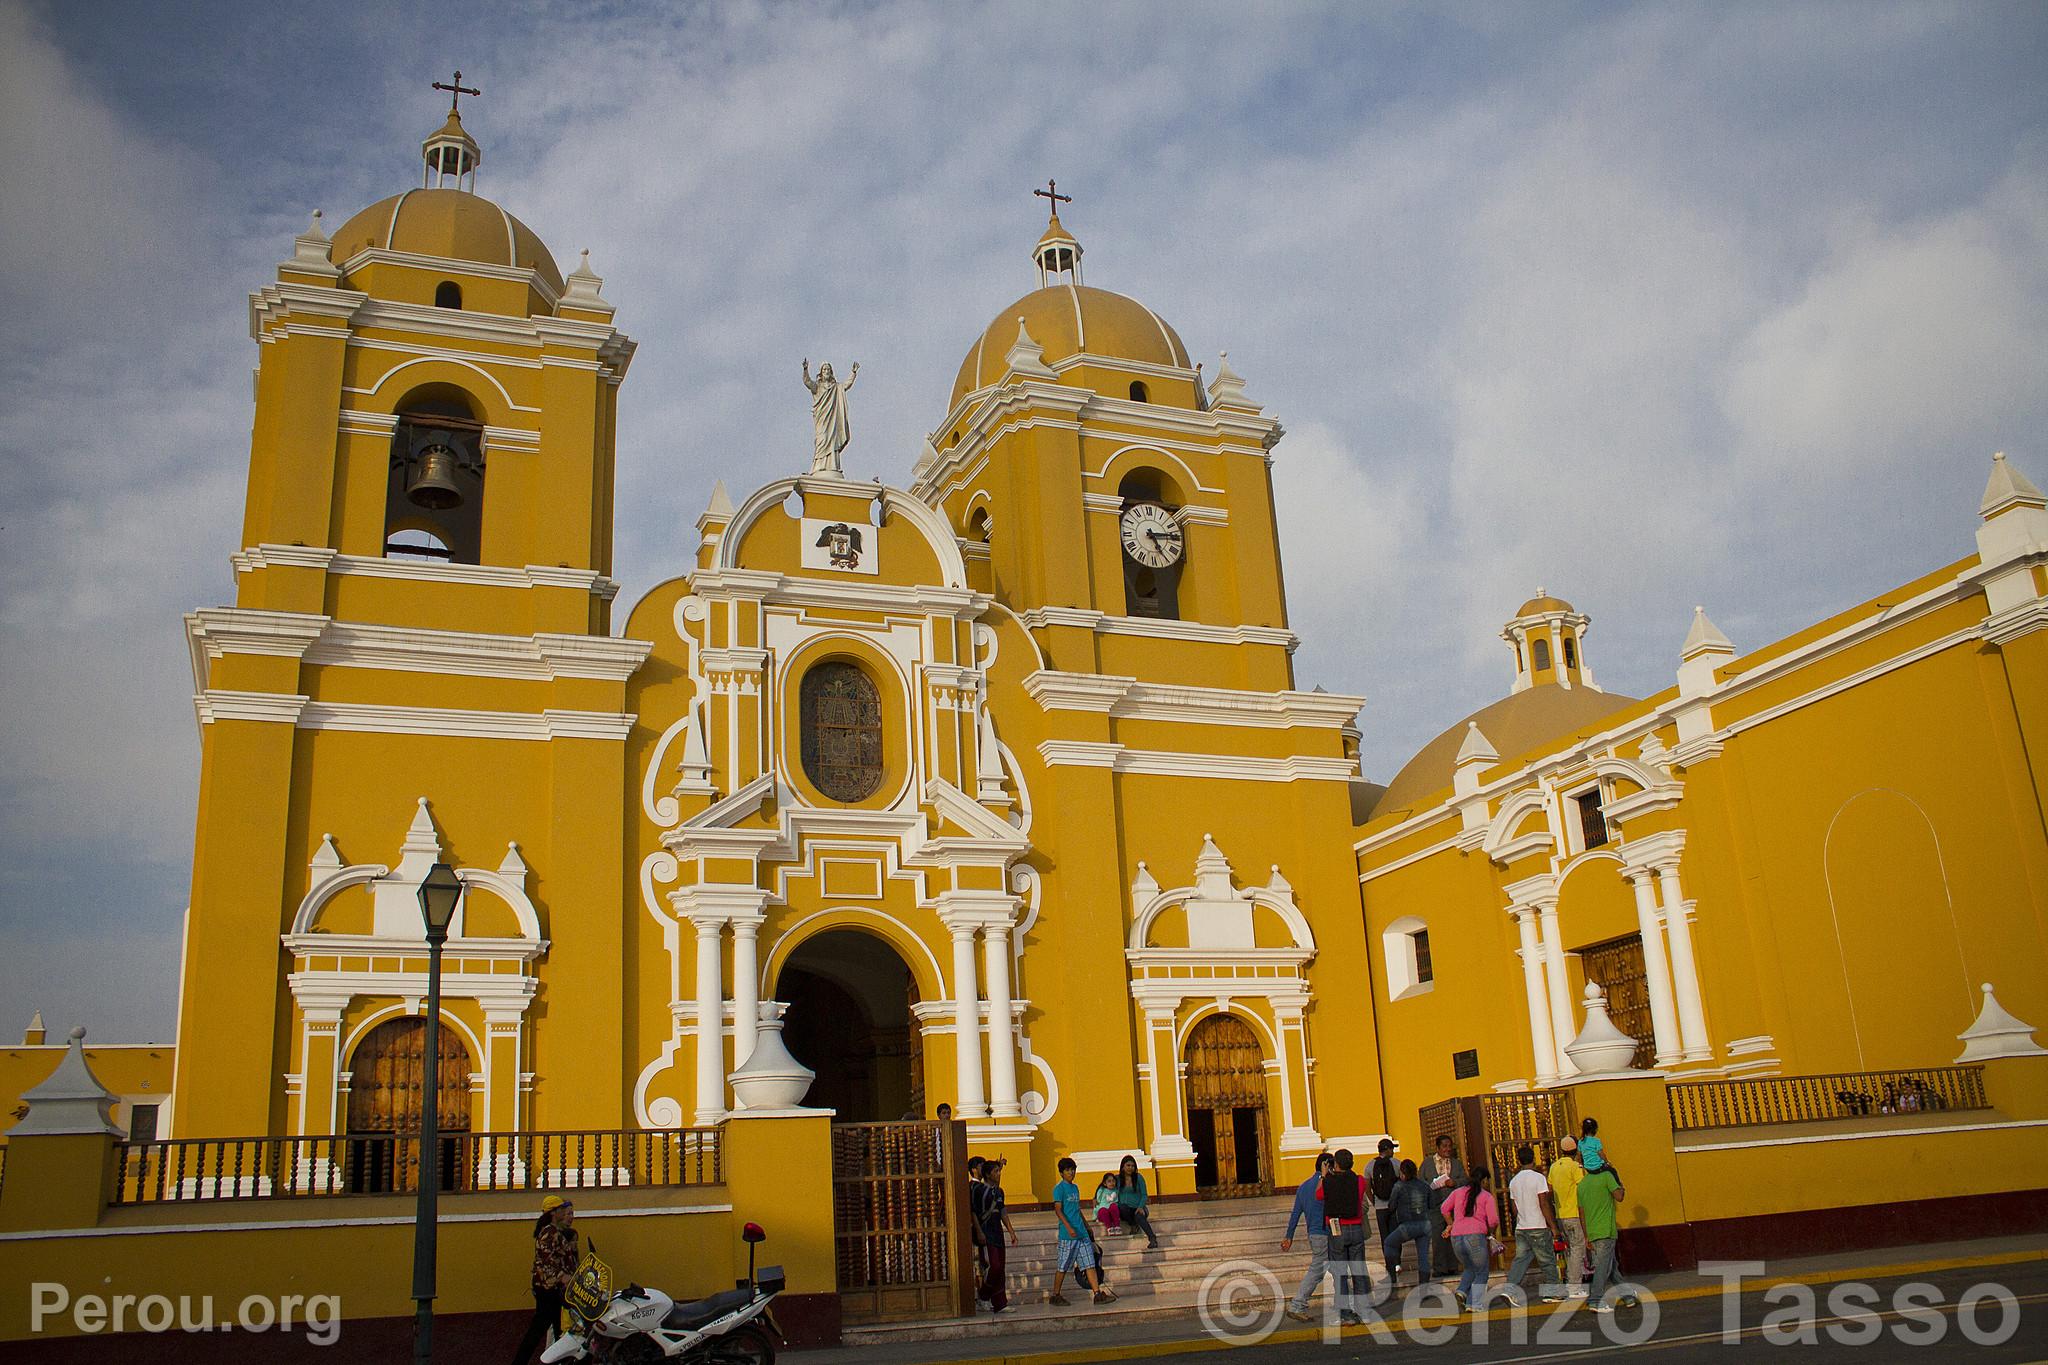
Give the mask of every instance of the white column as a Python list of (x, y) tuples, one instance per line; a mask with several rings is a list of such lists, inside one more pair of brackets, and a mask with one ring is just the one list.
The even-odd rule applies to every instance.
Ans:
[(1548, 1001), (1556, 1049), (1556, 1066), (1559, 1077), (1568, 1078), (1576, 1074), (1576, 1069), (1564, 1049), (1575, 1037), (1577, 1031), (1570, 1004), (1570, 993), (1556, 899), (1552, 898), (1537, 902), (1548, 991)]
[(1015, 1031), (1011, 984), (1010, 925), (993, 923), (984, 929), (984, 963), (989, 1006), (988, 1069), (991, 1115), (999, 1120), (1022, 1117), (1017, 1087)]
[(951, 926), (953, 950), (955, 1034), (957, 1079), (954, 1110), (957, 1118), (982, 1118), (988, 1115), (984, 1096), (974, 949), (975, 927), (969, 924)]
[(1557, 1051), (1544, 981), (1544, 967), (1534, 908), (1524, 906), (1511, 908), (1521, 939), (1520, 955), (1523, 971), (1537, 1083), (1547, 1085), (1557, 1082), (1556, 1061)]
[(1550, 626), (1550, 637), (1555, 680), (1560, 686), (1568, 688), (1572, 685), (1566, 669), (1563, 648), (1563, 640), (1559, 624), (1553, 620)]
[(1688, 1060), (1709, 1058), (1712, 1052), (1704, 1017), (1703, 1002), (1688, 918), (1688, 907), (1682, 896), (1678, 865), (1675, 860), (1658, 865), (1657, 871), (1665, 922), (1669, 933), (1671, 968), (1676, 989), (1678, 1021), (1684, 1056)]
[(1634, 890), (1644, 956), (1654, 1038), (1654, 1057), (1657, 1065), (1662, 1066), (1681, 1060), (1682, 1050), (1660, 922), (1656, 907), (1650, 868), (1624, 868), (1623, 874)]
[(714, 915), (694, 915), (690, 918), (697, 935), (695, 1044), (696, 1048), (696, 1090), (695, 1123), (700, 1126), (715, 1124), (724, 1117), (725, 1069), (724, 1065), (721, 919)]
[(734, 938), (733, 959), (734, 1038), (732, 1060), (735, 1071), (748, 1060), (757, 1040), (759, 1028), (759, 971), (757, 957), (757, 937), (764, 916), (739, 916), (732, 920)]

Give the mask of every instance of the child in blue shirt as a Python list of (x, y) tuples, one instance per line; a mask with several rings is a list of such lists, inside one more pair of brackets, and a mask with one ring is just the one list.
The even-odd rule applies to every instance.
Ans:
[(1052, 1197), (1058, 1228), (1058, 1256), (1053, 1284), (1047, 1303), (1063, 1306), (1070, 1302), (1059, 1293), (1065, 1276), (1070, 1270), (1084, 1289), (1092, 1289), (1094, 1302), (1100, 1304), (1115, 1302), (1116, 1296), (1100, 1281), (1098, 1251), (1087, 1226), (1079, 1189), (1074, 1180), (1078, 1167), (1072, 1157), (1062, 1157), (1057, 1166), (1060, 1180), (1053, 1189)]
[(1601, 1169), (1607, 1164), (1604, 1154), (1604, 1145), (1597, 1135), (1598, 1124), (1596, 1119), (1588, 1117), (1582, 1121), (1582, 1135), (1578, 1142), (1577, 1150), (1585, 1171), (1590, 1174)]

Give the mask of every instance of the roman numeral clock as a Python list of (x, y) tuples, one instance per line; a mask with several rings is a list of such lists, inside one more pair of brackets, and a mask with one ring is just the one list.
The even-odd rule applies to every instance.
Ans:
[(1184, 539), (1181, 527), (1168, 509), (1155, 503), (1143, 502), (1127, 506), (1120, 519), (1120, 537), (1123, 551), (1128, 615), (1174, 619), (1178, 617), (1177, 586), (1184, 563)]

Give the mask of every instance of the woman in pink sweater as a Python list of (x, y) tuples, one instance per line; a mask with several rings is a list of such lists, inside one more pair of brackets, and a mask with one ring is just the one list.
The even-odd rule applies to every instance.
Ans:
[(1501, 1226), (1496, 1198), (1489, 1190), (1490, 1172), (1484, 1165), (1475, 1165), (1471, 1170), (1467, 1183), (1447, 1197), (1442, 1206), (1454, 1252), (1464, 1269), (1455, 1292), (1461, 1308), (1483, 1307), (1492, 1251), (1492, 1235)]

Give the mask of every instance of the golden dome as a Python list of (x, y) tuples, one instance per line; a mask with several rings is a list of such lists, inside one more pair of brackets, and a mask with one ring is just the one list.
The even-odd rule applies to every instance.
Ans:
[(1372, 810), (1375, 817), (1395, 810), (1416, 808), (1425, 797), (1451, 788), (1459, 749), (1465, 741), (1468, 724), (1475, 723), (1503, 760), (1512, 760), (1552, 741), (1560, 742), (1637, 703), (1637, 699), (1584, 687), (1565, 687), (1547, 682), (1513, 693), (1456, 722), (1423, 747), (1388, 784)]
[(450, 189), (413, 189), (374, 204), (347, 220), (334, 235), (331, 259), (340, 266), (361, 250), (374, 247), (421, 255), (534, 270), (558, 296), (565, 286), (558, 266), (538, 235), (495, 203), (465, 191)]
[(1556, 596), (1545, 594), (1539, 588), (1539, 595), (1525, 602), (1516, 613), (1517, 618), (1553, 612), (1576, 614), (1576, 609), (1568, 602)]
[(1140, 301), (1110, 291), (1063, 282), (1033, 291), (1000, 312), (966, 354), (958, 372), (949, 410), (968, 394), (1000, 381), (1007, 368), (1005, 359), (1017, 339), (1019, 318), (1043, 352), (1043, 360), (1051, 365), (1082, 352), (1111, 361), (1122, 360), (1186, 369), (1192, 365), (1185, 346), (1175, 331)]

